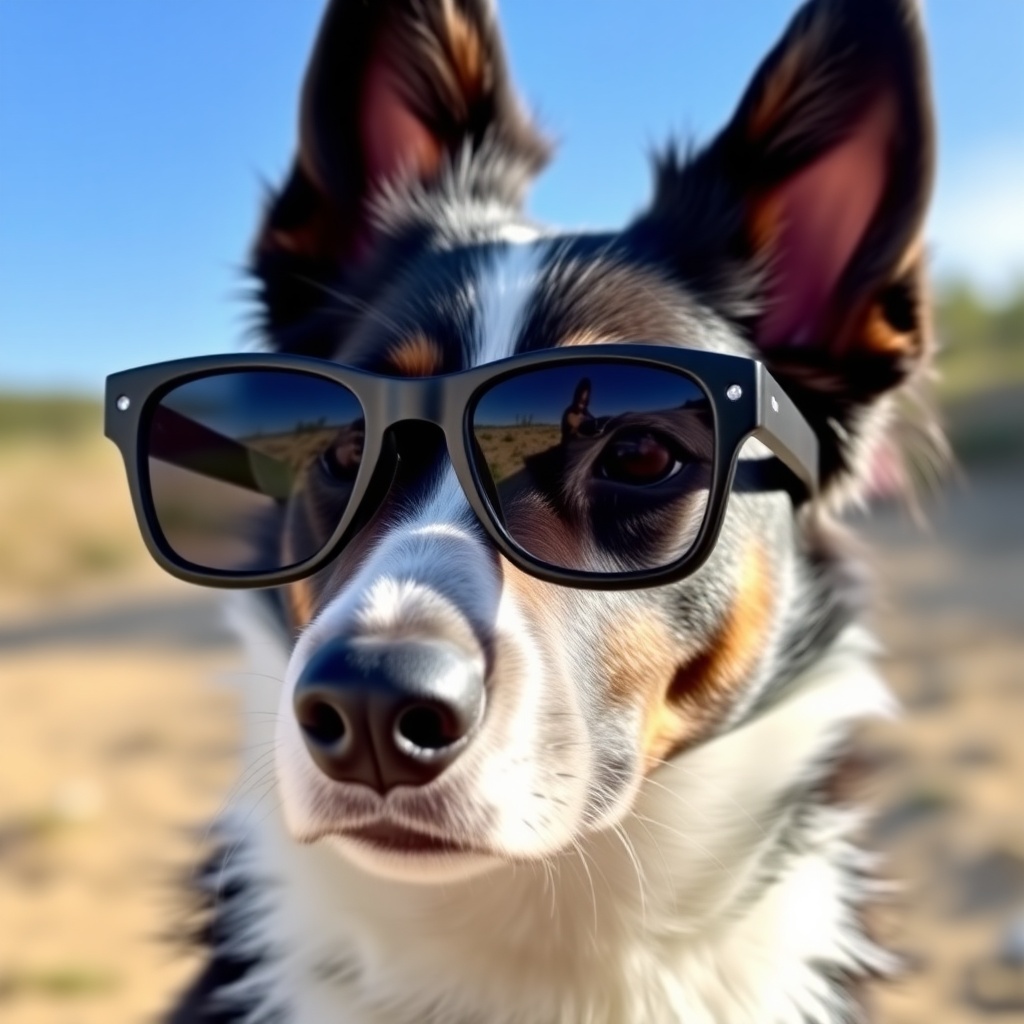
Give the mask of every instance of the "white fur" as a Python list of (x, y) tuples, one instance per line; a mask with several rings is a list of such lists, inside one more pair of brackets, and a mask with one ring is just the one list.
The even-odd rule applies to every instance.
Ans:
[(523, 316), (536, 287), (537, 273), (547, 251), (547, 243), (530, 239), (529, 230), (516, 225), (510, 227), (507, 244), (497, 251), (493, 261), (486, 266), (476, 281), (476, 306), (478, 311), (481, 351), (477, 361), (482, 365), (513, 355)]
[[(838, 997), (814, 963), (850, 971), (887, 967), (883, 956), (860, 936), (851, 910), (866, 894), (850, 890), (862, 857), (849, 842), (857, 819), (848, 812), (821, 809), (772, 883), (758, 885), (787, 794), (805, 782), (857, 719), (892, 712), (892, 701), (868, 662), (870, 646), (861, 632), (851, 629), (776, 708), (676, 760), (645, 781), (619, 828), (590, 835), (546, 861), (503, 864), (481, 875), (441, 885), (408, 884), (363, 872), (323, 842), (305, 847), (292, 841), (278, 807), (268, 810), (259, 790), (238, 800), (224, 824), (228, 842), (240, 844), (224, 874), (246, 879), (248, 896), (233, 908), (236, 950), (261, 954), (263, 963), (230, 996), (259, 999), (252, 1021), (281, 1008), (291, 1024), (476, 1024), (675, 1024), (786, 1024), (839, 1019)], [(245, 615), (245, 641), (258, 676), (247, 692), (247, 710), (274, 712), (279, 696), (263, 677), (284, 678), (289, 653), (257, 616)], [(256, 742), (264, 739), (259, 715), (246, 716)]]

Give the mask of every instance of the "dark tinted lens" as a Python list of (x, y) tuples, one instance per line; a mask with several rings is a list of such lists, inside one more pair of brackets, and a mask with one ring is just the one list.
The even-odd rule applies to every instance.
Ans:
[(493, 506), (510, 537), (530, 555), (561, 568), (593, 572), (662, 568), (683, 557), (692, 545), (706, 512), (713, 459), (714, 433), (710, 399), (692, 379), (674, 371), (631, 364), (597, 361), (530, 370), (502, 381), (483, 394), (474, 411), (472, 429), (478, 452), (478, 467)]
[(273, 571), (303, 562), (323, 547), (347, 509), (364, 445), (363, 412), (356, 397), (342, 385), (315, 377), (281, 371), (247, 370), (223, 373), (182, 384), (166, 394), (153, 411), (146, 435), (150, 492), (160, 531), (177, 556), (200, 567), (228, 571)]

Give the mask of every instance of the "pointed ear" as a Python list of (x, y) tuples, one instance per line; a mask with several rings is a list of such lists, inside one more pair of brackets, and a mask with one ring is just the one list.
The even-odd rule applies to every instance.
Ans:
[(276, 283), (280, 295), (267, 295), (272, 319), (294, 319), (296, 300), (281, 277), (317, 280), (332, 276), (343, 264), (361, 261), (373, 244), (372, 200), (385, 187), (397, 187), (412, 181), (430, 183), (450, 156), (468, 149), (471, 155), (486, 146), (505, 160), (509, 173), (487, 183), (501, 201), (519, 206), (528, 181), (546, 162), (549, 147), (522, 111), (512, 89), (491, 2), (481, 0), (331, 0), (323, 19), (302, 90), (297, 157), (282, 189), (271, 198), (255, 247), (255, 271), (271, 290)]
[(654, 223), (679, 233), (671, 259), (683, 276), (726, 284), (747, 300), (741, 319), (775, 371), (845, 402), (862, 403), (901, 382), (929, 352), (929, 334), (922, 293), (921, 233), (933, 177), (934, 131), (920, 11), (915, 0), (813, 0), (801, 9), (751, 82), (731, 122), (707, 150), (683, 167), (671, 155), (659, 168), (655, 206), (641, 223), (650, 236)]
[(846, 356), (893, 361), (895, 374), (923, 356), (925, 330), (920, 311), (921, 230), (933, 178), (934, 135), (920, 12), (916, 0), (818, 0), (803, 9), (752, 82), (721, 142), (745, 195), (747, 234), (754, 252), (766, 257), (765, 305), (754, 336), (765, 350), (819, 348), (841, 360)]

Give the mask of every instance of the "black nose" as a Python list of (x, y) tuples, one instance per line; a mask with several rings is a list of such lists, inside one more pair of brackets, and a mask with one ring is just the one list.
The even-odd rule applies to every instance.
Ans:
[(438, 776), (466, 748), (484, 712), (483, 666), (449, 643), (429, 641), (388, 642), (362, 639), (338, 639), (322, 647), (310, 660), (298, 680), (293, 697), (295, 713), (307, 747), (315, 763), (331, 779), (365, 784), (382, 793), (397, 785), (424, 785)]

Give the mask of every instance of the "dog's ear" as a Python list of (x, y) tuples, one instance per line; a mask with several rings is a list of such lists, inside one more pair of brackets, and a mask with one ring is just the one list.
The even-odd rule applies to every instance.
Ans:
[(365, 260), (374, 243), (372, 203), (382, 189), (434, 180), (447, 160), (464, 152), (469, 159), (483, 148), (500, 155), (505, 173), (479, 179), (504, 203), (519, 206), (528, 182), (547, 160), (548, 146), (523, 112), (512, 88), (491, 1), (481, 0), (331, 0), (323, 18), (300, 98), (298, 151), (284, 187), (272, 197), (255, 244), (254, 271), (272, 293), (267, 296), (272, 328), (298, 318), (304, 310), (302, 282), (335, 278), (340, 267)]
[(923, 296), (921, 232), (933, 176), (934, 134), (922, 25), (916, 0), (813, 0), (801, 9), (755, 76), (730, 123), (705, 151), (687, 163), (670, 153), (658, 166), (654, 205), (632, 229), (686, 280), (719, 301), (745, 328), (774, 371), (786, 380), (803, 406), (818, 419), (847, 426), (870, 401), (903, 381), (929, 354), (930, 338)]

